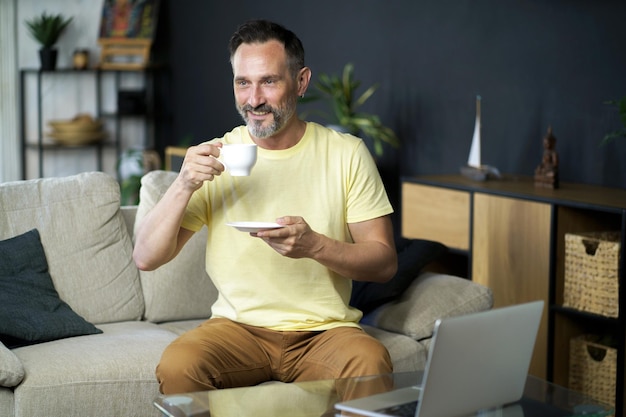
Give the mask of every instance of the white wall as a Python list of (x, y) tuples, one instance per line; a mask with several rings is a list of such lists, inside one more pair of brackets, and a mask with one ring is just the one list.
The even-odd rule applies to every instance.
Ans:
[(19, 167), (18, 160), (19, 150), (17, 137), (18, 125), (16, 73), (16, 61), (15, 28), (16, 0), (0, 0), (0, 182), (15, 180), (19, 179)]
[[(59, 49), (57, 68), (67, 68), (72, 66), (72, 56), (75, 49), (88, 49), (90, 54), (90, 66), (96, 66), (99, 60), (98, 31), (103, 0), (18, 0), (17, 5), (16, 27), (17, 31), (17, 61), (18, 69), (30, 68), (35, 69), (39, 68), (38, 45), (29, 34), (24, 21), (44, 12), (64, 15), (73, 19), (55, 46)], [(95, 116), (96, 107), (95, 98), (95, 79), (93, 74), (82, 74), (64, 73), (52, 74), (44, 73), (42, 84), (42, 114), (45, 131), (50, 131), (46, 121), (57, 119), (70, 119), (79, 113), (88, 113)], [(63, 176), (96, 169), (96, 149), (62, 149), (46, 152), (44, 160), (44, 176)], [(27, 78), (26, 87), (26, 136), (31, 143), (37, 140), (37, 123), (36, 76), (32, 75)], [(139, 120), (127, 120), (122, 123), (121, 138), (123, 148), (141, 147), (144, 142), (144, 134), (143, 123)], [(110, 112), (115, 111), (116, 103), (116, 95), (113, 89), (113, 78), (110, 76), (103, 81), (103, 110)], [(38, 177), (37, 162), (37, 152), (30, 148), (27, 152), (27, 178)], [(105, 149), (104, 171), (114, 175), (117, 156), (112, 146)], [(123, 86), (131, 88), (141, 87), (143, 80), (138, 74), (124, 73), (122, 77)], [(113, 120), (105, 120), (109, 137), (114, 129)], [(3, 161), (11, 155), (1, 155)]]

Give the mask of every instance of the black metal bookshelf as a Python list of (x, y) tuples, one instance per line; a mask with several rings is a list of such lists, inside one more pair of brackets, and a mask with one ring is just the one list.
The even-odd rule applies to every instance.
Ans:
[[(135, 70), (116, 70), (93, 68), (82, 70), (77, 70), (70, 68), (62, 68), (51, 71), (27, 68), (20, 71), (20, 127), (22, 178), (27, 180), (28, 172), (28, 159), (27, 151), (34, 148), (37, 152), (37, 173), (40, 178), (46, 176), (44, 169), (44, 157), (47, 152), (58, 150), (70, 151), (84, 149), (93, 149), (96, 156), (96, 170), (103, 171), (103, 149), (112, 148), (118, 157), (124, 149), (121, 138), (122, 119), (129, 118), (138, 118), (144, 120), (145, 138), (143, 145), (146, 149), (159, 147), (155, 140), (154, 128), (155, 114), (155, 69), (150, 68)], [(44, 109), (42, 90), (46, 78), (59, 78), (61, 77), (92, 77), (95, 84), (95, 118), (103, 120), (112, 120), (113, 127), (108, 133), (108, 139), (79, 146), (68, 146), (45, 140), (43, 113)], [(33, 97), (27, 97), (27, 87), (28, 82), (34, 82), (36, 87), (35, 95), (37, 127), (34, 135), (27, 136), (27, 101)], [(104, 81), (110, 76), (113, 80), (113, 94), (117, 95), (117, 104), (114, 111), (103, 111)], [(143, 88), (126, 91), (122, 85), (122, 78), (129, 73), (139, 74), (143, 76)], [(121, 100), (130, 96), (130, 100), (136, 100), (141, 103), (139, 110), (135, 109), (120, 108)]]

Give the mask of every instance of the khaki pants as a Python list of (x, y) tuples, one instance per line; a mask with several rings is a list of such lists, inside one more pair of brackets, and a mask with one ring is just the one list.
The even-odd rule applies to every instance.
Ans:
[(162, 394), (169, 394), (256, 385), (262, 382), (273, 380), (288, 382), (340, 378), (391, 373), (392, 367), (389, 355), (385, 347), (377, 340), (358, 328), (344, 327), (318, 332), (297, 331), (293, 332), (276, 331), (239, 324), (226, 319), (215, 318), (207, 321), (197, 328), (185, 333), (169, 345), (164, 352), (156, 372)]

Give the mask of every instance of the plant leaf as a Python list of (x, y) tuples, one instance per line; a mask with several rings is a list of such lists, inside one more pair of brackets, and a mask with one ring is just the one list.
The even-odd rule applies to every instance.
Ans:
[(58, 40), (65, 29), (73, 19), (73, 17), (66, 18), (61, 14), (54, 15), (44, 12), (40, 15), (35, 17), (30, 20), (24, 20), (32, 37), (45, 48), (52, 47)]
[(378, 88), (378, 84), (375, 84), (366, 90), (355, 102), (354, 106), (355, 108), (359, 107), (365, 103), (374, 93)]

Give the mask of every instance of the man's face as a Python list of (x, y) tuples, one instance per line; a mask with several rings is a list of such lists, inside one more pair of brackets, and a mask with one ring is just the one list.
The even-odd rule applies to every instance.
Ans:
[(273, 40), (265, 43), (243, 44), (236, 50), (232, 62), (234, 78), (234, 92), (237, 109), (245, 122), (251, 135), (257, 138), (267, 138), (279, 132), (286, 124), (289, 119), (295, 114), (298, 94), (296, 82), (289, 71), (284, 46), (279, 42)]

